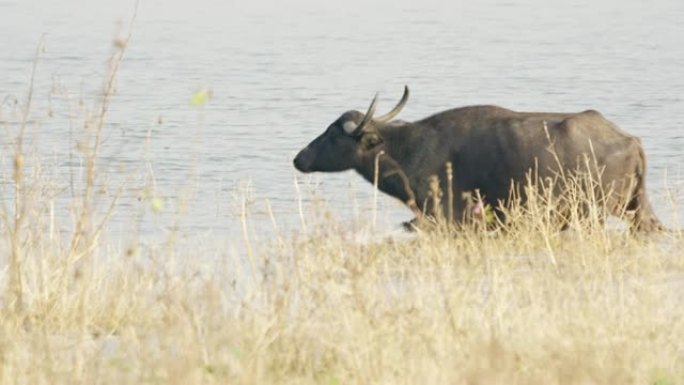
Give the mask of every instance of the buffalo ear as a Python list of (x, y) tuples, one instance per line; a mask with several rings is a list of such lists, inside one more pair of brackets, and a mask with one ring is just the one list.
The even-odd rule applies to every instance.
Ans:
[(369, 133), (363, 133), (361, 137), (360, 136), (360, 141), (361, 145), (364, 149), (369, 150), (375, 147), (383, 142), (383, 139), (376, 133), (371, 132)]

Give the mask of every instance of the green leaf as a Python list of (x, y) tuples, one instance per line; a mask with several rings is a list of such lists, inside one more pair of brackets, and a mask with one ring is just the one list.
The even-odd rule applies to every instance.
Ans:
[(675, 383), (665, 372), (663, 369), (657, 369), (656, 372), (655, 376), (655, 380), (653, 381), (652, 385), (674, 385)]
[(153, 212), (158, 213), (162, 211), (163, 209), (164, 203), (162, 198), (157, 197), (153, 197), (150, 202)]
[(202, 88), (193, 94), (190, 101), (191, 105), (196, 106), (201, 106), (207, 103), (211, 98), (212, 94), (211, 90), (206, 88)]
[(484, 209), (484, 218), (486, 223), (490, 224), (494, 222), (495, 220), (495, 216), (494, 211), (491, 205), (487, 204)]

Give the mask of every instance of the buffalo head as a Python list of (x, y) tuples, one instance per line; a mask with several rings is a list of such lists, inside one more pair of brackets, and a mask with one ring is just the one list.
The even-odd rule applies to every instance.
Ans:
[(375, 118), (373, 116), (379, 96), (376, 94), (365, 115), (357, 111), (348, 111), (343, 114), (327, 128), (325, 132), (316, 138), (297, 154), (293, 162), (295, 167), (302, 172), (307, 172), (321, 171), (325, 172), (342, 171), (354, 168), (376, 147), (381, 144), (383, 140), (376, 126), (390, 120), (400, 112), (408, 100), (409, 94), (408, 87), (405, 87), (403, 97), (395, 107), (385, 115)]

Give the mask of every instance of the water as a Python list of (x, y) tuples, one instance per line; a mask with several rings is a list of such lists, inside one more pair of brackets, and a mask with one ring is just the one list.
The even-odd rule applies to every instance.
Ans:
[[(496, 104), (518, 110), (578, 111), (595, 108), (629, 132), (641, 137), (649, 160), (649, 187), (655, 208), (665, 222), (673, 223), (662, 185), (665, 172), (675, 190), (682, 186), (678, 174), (684, 161), (684, 131), (680, 114), (684, 109), (684, 3), (680, 0), (653, 0), (551, 2), (543, 0), (511, 1), (360, 1), (331, 2), (307, 0), (281, 1), (141, 0), (134, 25), (132, 40), (121, 69), (106, 128), (101, 171), (112, 190), (125, 181), (127, 189), (113, 223), (114, 231), (129, 232), (131, 221), (141, 221), (143, 231), (164, 230), (179, 217), (181, 226), (190, 233), (212, 231), (222, 237), (239, 238), (240, 197), (247, 191), (255, 229), (270, 226), (264, 203), (267, 199), (282, 227), (296, 228), (298, 220), (292, 156), (347, 109), (365, 110), (376, 90), (382, 93), (379, 111), (385, 111), (397, 102), (406, 83), (413, 93), (400, 118), (411, 121), (451, 107), (473, 104)], [(63, 185), (82, 177), (73, 138), (81, 137), (83, 111), (94, 108), (103, 80), (114, 37), (126, 28), (134, 7), (134, 1), (38, 0), (0, 0), (0, 101), (4, 100), (0, 113), (6, 131), (0, 151), (3, 185), (11, 183), (11, 146), (18, 114), (12, 100), (24, 101), (35, 49), (42, 36), (45, 48), (40, 57), (31, 116), (30, 147), (41, 155), (44, 165)], [(353, 172), (299, 177), (306, 190), (328, 199), (332, 208), (342, 219), (370, 208), (372, 188)], [(380, 197), (381, 223), (391, 229), (411, 213), (389, 197)], [(165, 203), (161, 214), (151, 214), (141, 191), (150, 184)], [(204, 87), (210, 88), (214, 98), (201, 109), (188, 103), (193, 92)], [(68, 207), (69, 193), (60, 194), (57, 201)], [(178, 200), (188, 202), (177, 215)], [(304, 193), (305, 205), (312, 195)]]

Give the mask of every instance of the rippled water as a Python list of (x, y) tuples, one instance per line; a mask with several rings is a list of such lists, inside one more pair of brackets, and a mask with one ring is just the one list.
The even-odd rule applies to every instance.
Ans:
[[(236, 236), (241, 191), (249, 189), (257, 227), (268, 223), (263, 201), (268, 198), (278, 219), (287, 224), (297, 224), (295, 172), (290, 162), (295, 153), (347, 109), (365, 110), (376, 90), (381, 92), (380, 112), (395, 105), (405, 83), (412, 89), (411, 99), (399, 118), (414, 120), (444, 109), (469, 104), (496, 104), (518, 110), (579, 111), (593, 107), (642, 140), (649, 159), (649, 185), (656, 210), (667, 223), (672, 220), (662, 187), (665, 172), (675, 190), (681, 187), (679, 172), (684, 160), (684, 129), (681, 116), (684, 104), (684, 4), (681, 0), (627, 1), (602, 0), (562, 2), (542, 0), (512, 1), (360, 1), (333, 2), (306, 0), (285, 1), (141, 0), (131, 42), (122, 67), (105, 134), (102, 169), (112, 189), (125, 180), (128, 191), (116, 222), (124, 232), (142, 203), (136, 199), (145, 181), (153, 180), (157, 194), (166, 199), (166, 215), (173, 217), (174, 198), (190, 202), (180, 222), (193, 232), (214, 229), (228, 237)], [(79, 177), (79, 156), (72, 139), (81, 135), (83, 109), (92, 109), (104, 77), (114, 37), (125, 28), (134, 8), (134, 2), (70, 0), (0, 0), (0, 101), (4, 100), (0, 115), (6, 129), (2, 141), (2, 178), (5, 185), (11, 180), (10, 154), (17, 113), (12, 100), (24, 101), (35, 48), (42, 36), (45, 48), (39, 62), (30, 129), (31, 147), (39, 153), (46, 167), (64, 183)], [(330, 199), (331, 207), (343, 217), (370, 206), (371, 187), (352, 172), (332, 175), (297, 176), (319, 195)], [(382, 221), (390, 228), (411, 214), (390, 198), (381, 197)], [(213, 99), (201, 109), (189, 104), (191, 95), (203, 86), (212, 89)], [(356, 191), (357, 203), (351, 203), (349, 191)]]

